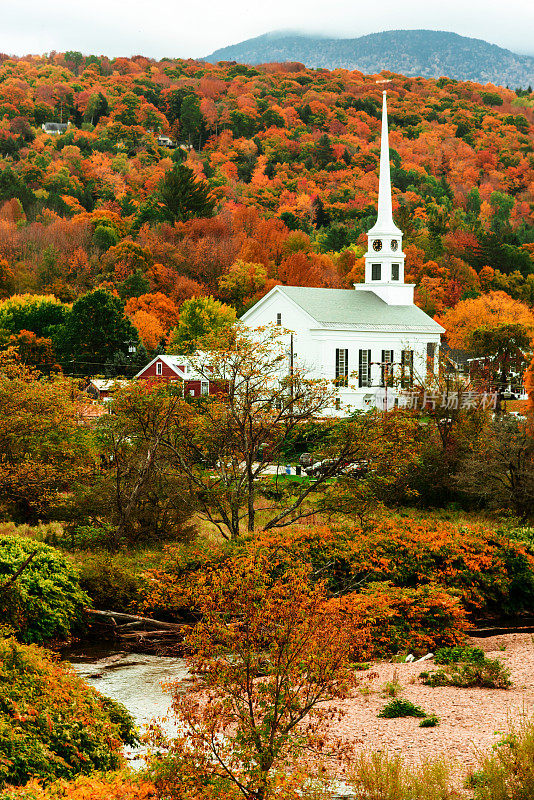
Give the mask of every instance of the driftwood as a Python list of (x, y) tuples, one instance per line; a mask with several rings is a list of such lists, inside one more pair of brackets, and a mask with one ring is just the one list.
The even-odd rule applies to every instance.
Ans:
[(183, 634), (190, 626), (183, 623), (171, 623), (126, 613), (105, 610), (85, 609), (86, 616), (94, 633), (120, 642), (124, 647), (137, 651), (161, 654), (182, 654)]
[(98, 622), (119, 627), (125, 631), (128, 625), (130, 629), (134, 626), (148, 630), (167, 630), (177, 632), (184, 627), (183, 623), (170, 623), (126, 613), (113, 611), (90, 609), (85, 608), (86, 616)]

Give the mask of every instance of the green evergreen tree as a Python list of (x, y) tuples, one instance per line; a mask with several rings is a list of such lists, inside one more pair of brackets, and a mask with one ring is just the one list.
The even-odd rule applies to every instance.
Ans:
[(0, 172), (0, 205), (13, 198), (17, 198), (21, 203), (26, 213), (31, 205), (35, 202), (35, 195), (27, 185), (23, 179), (20, 178), (9, 166)]
[(215, 200), (211, 195), (208, 185), (203, 181), (196, 180), (193, 171), (184, 165), (179, 164), (167, 172), (158, 189), (157, 198), (163, 207), (159, 211), (160, 219), (172, 222), (179, 221), (184, 221), (194, 217), (211, 217), (215, 207)]
[(330, 163), (335, 160), (335, 155), (328, 136), (323, 134), (316, 145), (314, 150), (315, 160), (319, 168), (325, 168)]
[(192, 146), (194, 142), (198, 142), (198, 150), (201, 147), (202, 135), (204, 131), (204, 122), (200, 107), (199, 98), (195, 95), (188, 95), (183, 99), (180, 109), (180, 129), (182, 138), (187, 141)]
[(88, 375), (102, 373), (108, 363), (121, 354), (128, 358), (133, 358), (139, 346), (139, 339), (137, 331), (125, 314), (121, 300), (105, 289), (100, 288), (83, 295), (74, 304), (64, 324), (54, 330), (53, 340), (67, 373)]

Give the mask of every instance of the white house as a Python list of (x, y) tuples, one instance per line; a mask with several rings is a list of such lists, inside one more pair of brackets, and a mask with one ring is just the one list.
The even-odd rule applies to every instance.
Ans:
[(384, 91), (383, 101), (378, 213), (377, 222), (368, 233), (368, 248), (365, 257), (365, 283), (354, 285), (354, 290), (276, 286), (241, 317), (242, 321), (252, 328), (272, 324), (280, 325), (292, 332), (288, 337), (288, 373), (293, 359), (293, 366), (306, 369), (311, 376), (336, 380), (339, 390), (339, 403), (331, 411), (340, 414), (376, 405), (392, 407), (404, 390), (426, 382), (436, 373), (440, 337), (444, 329), (414, 304), (414, 285), (404, 283), (404, 254), (402, 250), (402, 233), (393, 222), (392, 209), (386, 96)]
[(42, 130), (46, 133), (50, 135), (59, 135), (63, 134), (67, 131), (70, 126), (70, 121), (66, 123), (50, 122), (46, 122), (41, 125)]

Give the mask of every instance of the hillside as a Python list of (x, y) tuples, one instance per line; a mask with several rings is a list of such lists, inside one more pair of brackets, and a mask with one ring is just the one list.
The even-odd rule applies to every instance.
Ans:
[(217, 50), (205, 59), (211, 63), (234, 60), (241, 63), (254, 64), (293, 61), (303, 62), (308, 68), (317, 68), (358, 70), (371, 74), (386, 70), (410, 76), (422, 76), (428, 78), (450, 77), (457, 80), (525, 87), (534, 84), (534, 58), (517, 54), (482, 40), (464, 37), (451, 32), (427, 30), (395, 30), (372, 34), (352, 39), (327, 38), (288, 32), (274, 32)]
[[(313, 71), (292, 63), (256, 67), (177, 60), (156, 61), (139, 56), (113, 59), (55, 53), (45, 57), (7, 58), (0, 65), (0, 298), (22, 293), (51, 294), (69, 303), (101, 284), (118, 295), (149, 352), (160, 346), (175, 323), (184, 299), (206, 294), (233, 305), (237, 313), (276, 284), (348, 288), (361, 279), (364, 236), (376, 219), (382, 86), (361, 73)], [(406, 280), (416, 284), (416, 302), (428, 313), (442, 315), (462, 298), (497, 289), (534, 306), (534, 94), (462, 82), (396, 76), (388, 88), (394, 217), (403, 231), (407, 257)], [(0, 348), (16, 343), (30, 351), (37, 346), (32, 338), (12, 339), (6, 330), (0, 330)], [(63, 135), (48, 134), (41, 126), (48, 120), (71, 123)], [(44, 337), (46, 324), (26, 320), (23, 330)], [(193, 197), (191, 182), (196, 181), (205, 200)]]

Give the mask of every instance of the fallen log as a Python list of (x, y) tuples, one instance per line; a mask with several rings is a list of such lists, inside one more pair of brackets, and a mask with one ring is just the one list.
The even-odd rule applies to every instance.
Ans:
[(121, 640), (138, 639), (169, 639), (176, 638), (181, 631), (160, 631), (156, 630), (146, 631), (131, 631), (123, 633), (120, 630), (116, 633)]
[(165, 622), (151, 618), (147, 618), (136, 615), (113, 611), (92, 609), (86, 608), (85, 611), (86, 616), (93, 619), (98, 622), (107, 622), (108, 625), (117, 626), (119, 630), (124, 625), (145, 625), (148, 629), (160, 630), (160, 629), (178, 632), (184, 627), (186, 627), (184, 623), (171, 623)]

